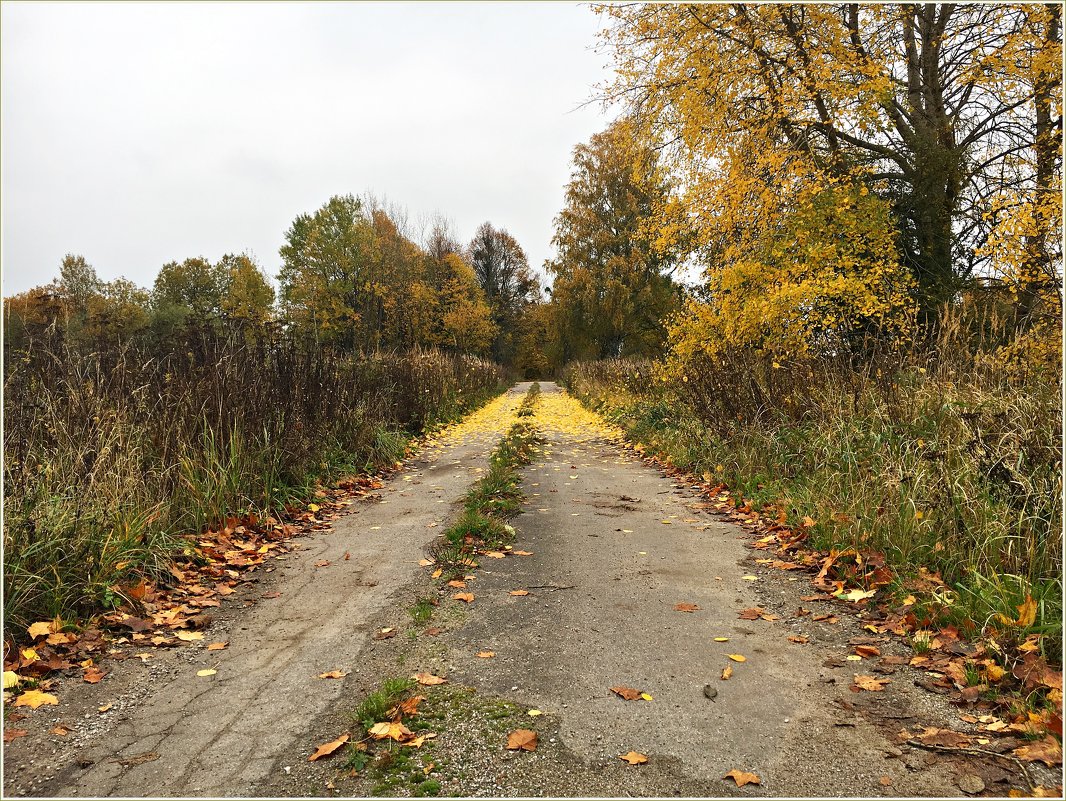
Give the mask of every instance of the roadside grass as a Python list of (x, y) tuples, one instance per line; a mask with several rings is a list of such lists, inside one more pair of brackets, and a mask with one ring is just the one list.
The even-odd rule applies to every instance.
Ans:
[(412, 437), (457, 418), (501, 392), (505, 386), (501, 367), (483, 360), (431, 351), (361, 357), (306, 349), (294, 343), (208, 337), (189, 343), (189, 352), (160, 355), (144, 349), (78, 350), (60, 340), (36, 342), (26, 349), (5, 351), (4, 404), (4, 585), (6, 634), (18, 637), (31, 621), (46, 619), (79, 620), (125, 603), (121, 588), (143, 578), (168, 585), (173, 559), (193, 556), (187, 540), (234, 517), (285, 517), (287, 509), (303, 508), (318, 488), (343, 476), (387, 468), (403, 457)]
[(520, 513), (522, 497), (518, 468), (531, 461), (534, 447), (539, 440), (533, 423), (525, 418), (532, 416), (540, 395), (539, 384), (533, 383), (516, 412), (520, 420), (514, 423), (491, 454), (487, 473), (469, 489), (463, 501), (463, 511), (458, 520), (445, 531), (434, 552), (434, 557), (447, 579), (462, 575), (474, 562), (473, 557), (479, 550), (504, 548), (514, 537), (514, 529), (505, 522)]
[[(940, 573), (951, 589), (925, 601), (924, 612), (930, 623), (953, 624), (971, 636), (984, 632), (1007, 646), (1037, 633), (1047, 658), (1060, 661), (1062, 626), (1062, 477), (1059, 394), (1057, 377), (1034, 370), (1010, 371), (945, 345), (937, 357), (869, 366), (866, 373), (841, 363), (762, 364), (748, 353), (746, 360), (723, 361), (677, 382), (650, 362), (610, 361), (573, 365), (563, 379), (574, 396), (624, 429), (631, 441), (712, 483), (727, 485), (738, 506), (746, 502), (754, 509), (771, 508), (793, 527), (812, 518), (811, 542), (821, 550), (850, 548), (883, 551), (903, 584), (923, 567)], [(1033, 623), (1019, 626), (1019, 608), (1030, 596), (1037, 605)]]

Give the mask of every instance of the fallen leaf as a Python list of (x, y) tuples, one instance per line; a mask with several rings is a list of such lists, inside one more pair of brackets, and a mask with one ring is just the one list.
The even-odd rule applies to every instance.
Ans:
[(308, 759), (308, 761), (315, 761), (321, 758), (331, 755), (344, 745), (349, 740), (350, 736), (347, 732), (334, 740), (319, 746), (317, 750)]
[(526, 596), (530, 594), (527, 590), (522, 589), (518, 590), (513, 590), (509, 592), (509, 595), (514, 596)]
[(431, 576), (433, 579), (437, 579), (441, 577), (443, 573), (443, 569), (439, 568), (433, 572)]
[(1051, 768), (1062, 763), (1062, 749), (1055, 737), (1047, 734), (1043, 739), (1018, 748), (1012, 752), (1022, 761), (1040, 761)]
[(461, 589), (465, 589), (467, 585), (465, 581), (459, 580), (452, 580), (447, 582), (447, 586), (456, 588)]
[(196, 672), (197, 677), (206, 677), (214, 675), (218, 672), (214, 669), (203, 669)]
[(108, 711), (113, 707), (113, 702), (109, 702), (106, 704), (98, 707), (98, 712), (103, 713)]
[(623, 686), (610, 687), (611, 692), (628, 701), (638, 700), (641, 696), (641, 691), (634, 688)]
[(179, 630), (174, 633), (177, 639), (187, 642), (198, 641), (203, 639), (203, 632)]
[(868, 691), (883, 691), (885, 686), (892, 681), (888, 679), (879, 679), (875, 677), (867, 675), (855, 674), (853, 688), (857, 691), (865, 690)]
[(730, 641), (728, 637), (715, 637), (713, 642), (717, 642), (721, 643)]
[(857, 655), (863, 658), (870, 658), (880, 656), (880, 651), (876, 646), (862, 645), (857, 645), (854, 650)]
[(512, 731), (508, 736), (506, 748), (510, 750), (518, 750), (535, 751), (538, 743), (538, 736), (536, 732), (524, 729)]
[(27, 730), (19, 729), (5, 728), (3, 736), (3, 740), (6, 744), (17, 738), (26, 736), (29, 732)]
[(649, 760), (646, 755), (631, 750), (631, 751), (618, 757), (620, 759), (626, 762), (630, 765), (636, 765), (645, 763)]
[(755, 607), (742, 610), (738, 613), (738, 619), (749, 620), (754, 620), (759, 619), (760, 616), (764, 614), (765, 610), (761, 607)]
[(318, 678), (323, 679), (340, 679), (345, 677), (348, 673), (339, 669), (319, 674), (318, 673)]
[(374, 634), (373, 638), (376, 640), (390, 639), (396, 636), (397, 633), (395, 629), (391, 627), (383, 628)]
[(43, 621), (41, 622), (36, 622), (30, 625), (27, 630), (31, 638), (35, 639), (41, 636), (46, 636), (53, 633), (53, 623), (50, 621)]
[(489, 551), (484, 554), (489, 557), (494, 558), (500, 559), (505, 558), (506, 554), (502, 552), (496, 551)]
[(746, 575), (742, 577), (742, 579), (748, 581), (757, 581), (758, 577), (754, 575)]
[(433, 560), (423, 558), (423, 559), (419, 560), (419, 565), (424, 567), (429, 566), (434, 564)]
[(93, 684), (98, 683), (103, 679), (106, 674), (98, 669), (94, 668), (89, 668), (83, 672), (83, 682)]
[(3, 671), (3, 689), (6, 690), (10, 689), (18, 685), (22, 680), (20, 676), (13, 671)]
[(876, 594), (876, 589), (867, 591), (857, 588), (845, 593), (838, 593), (836, 597), (855, 602), (869, 598)]
[(386, 739), (391, 739), (399, 742), (409, 739), (414, 736), (413, 732), (408, 729), (404, 724), (398, 721), (380, 722), (373, 725), (367, 732), (377, 740)]
[(263, 594), (261, 598), (268, 599), (275, 599), (281, 596), (282, 593), (278, 591), (271, 591)]
[(534, 553), (522, 550), (515, 550), (511, 552), (513, 555), (526, 556), (530, 556)]
[(733, 674), (733, 670), (731, 666), (726, 666), (723, 670), (721, 676), (721, 680), (728, 680)]
[(463, 601), (467, 603), (471, 603), (475, 598), (474, 593), (464, 593), (460, 592), (462, 593), (457, 593), (452, 596), (453, 599)]
[(735, 782), (737, 787), (742, 787), (748, 784), (752, 784), (761, 785), (761, 780), (756, 774), (739, 770), (733, 769), (722, 777), (724, 779), (732, 778)]
[(742, 655), (738, 654), (727, 654), (728, 658), (736, 662), (746, 662), (746, 657)]
[(330, 566), (332, 563), (328, 560), (321, 560), (314, 563), (314, 567), (323, 567)]
[(1031, 596), (1027, 596), (1025, 601), (1017, 607), (1019, 612), (1018, 617), (1015, 622), (1017, 626), (1025, 628), (1032, 626), (1035, 621), (1037, 610), (1037, 605), (1035, 601)]
[(685, 603), (677, 603), (674, 608), (675, 611), (686, 612), (691, 613), (700, 610), (699, 606), (695, 604)]
[(544, 713), (538, 709), (531, 709), (527, 711), (527, 715), (533, 717), (541, 716)]
[(411, 676), (420, 684), (430, 686), (446, 683), (446, 679), (429, 673), (418, 673)]
[(218, 642), (211, 643), (206, 646), (206, 650), (211, 651), (216, 651), (225, 649), (228, 645), (228, 641), (224, 641)]
[(802, 635), (790, 635), (786, 638), (791, 642), (799, 644), (807, 644), (809, 641), (809, 637)]
[(53, 734), (60, 736), (66, 736), (70, 730), (66, 727), (61, 724), (57, 724), (57, 725), (48, 731)]
[(482, 651), (475, 654), (479, 658), (492, 658), (496, 656), (495, 652), (491, 651)]
[(38, 690), (30, 690), (18, 696), (14, 702), (14, 707), (28, 706), (35, 710), (43, 705), (58, 705), (58, 697)]
[(639, 695), (641, 699), (647, 701), (651, 701), (653, 700), (653, 696), (645, 692), (643, 692)]

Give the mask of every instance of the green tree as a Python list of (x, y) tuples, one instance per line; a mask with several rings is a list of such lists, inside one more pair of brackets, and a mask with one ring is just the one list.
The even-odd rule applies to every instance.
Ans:
[(526, 306), (538, 300), (540, 295), (539, 284), (530, 271), (525, 253), (513, 236), (503, 229), (497, 229), (486, 221), (477, 230), (468, 248), (468, 258), (490, 310), (492, 323), (496, 330), (490, 351), (492, 358), (501, 363), (512, 364), (517, 344), (517, 327)]
[(665, 337), (664, 320), (678, 307), (679, 293), (671, 278), (678, 264), (677, 245), (685, 239), (685, 220), (671, 200), (671, 186), (659, 166), (656, 151), (639, 138), (637, 129), (630, 119), (622, 119), (575, 149), (571, 179), (566, 190), (566, 205), (555, 220), (554, 244), (558, 255), (545, 265), (554, 279), (551, 299), (556, 358), (560, 363), (575, 359), (656, 355), (661, 351)]

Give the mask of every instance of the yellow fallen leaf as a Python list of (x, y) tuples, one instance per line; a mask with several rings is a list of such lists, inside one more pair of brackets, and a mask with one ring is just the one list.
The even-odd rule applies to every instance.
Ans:
[(452, 597), (455, 600), (459, 600), (467, 603), (471, 603), (475, 598), (474, 593), (464, 592), (455, 593)]
[(207, 645), (205, 650), (212, 651), (222, 650), (228, 647), (229, 642), (215, 642)]
[(3, 671), (3, 689), (6, 690), (10, 689), (18, 685), (22, 680), (20, 676), (13, 671)]
[(726, 637), (717, 637), (713, 639), (716, 642), (728, 642), (730, 638)]
[(746, 657), (742, 655), (738, 654), (727, 654), (728, 658), (736, 662), (746, 662)]
[(318, 678), (323, 679), (339, 679), (343, 678), (347, 675), (347, 672), (340, 670), (335, 670), (331, 671), (318, 674)]
[(35, 710), (43, 705), (58, 705), (58, 698), (54, 695), (37, 690), (30, 690), (18, 696), (14, 702), (14, 707), (28, 706)]
[(410, 738), (414, 734), (403, 723), (395, 722), (380, 722), (375, 724), (367, 732), (376, 739), (391, 739), (397, 741), (401, 741)]
[(180, 630), (175, 633), (177, 639), (188, 642), (197, 641), (202, 640), (204, 636), (202, 632)]
[(646, 701), (651, 701), (653, 700), (653, 696), (643, 691), (640, 695), (641, 698)]
[(110, 710), (113, 706), (113, 702), (109, 702), (106, 704), (98, 707), (98, 712), (104, 713)]
[(27, 630), (31, 638), (35, 638), (53, 633), (53, 625), (51, 621), (43, 621), (41, 622), (36, 622), (29, 626)]
[(620, 759), (626, 762), (630, 765), (634, 765), (646, 763), (649, 758), (645, 755), (631, 750), (631, 751), (618, 757)]
[(217, 674), (217, 670), (213, 669), (203, 669), (196, 672), (197, 677), (205, 677)]
[(731, 666), (726, 666), (723, 670), (721, 676), (721, 680), (728, 680), (733, 674), (733, 670)]
[(427, 686), (437, 685), (446, 683), (446, 679), (429, 673), (417, 673), (412, 676), (419, 684)]
[(544, 713), (538, 709), (531, 709), (527, 711), (527, 715), (533, 717), (540, 716)]
[(496, 656), (495, 652), (491, 651), (483, 651), (479, 652), (475, 655), (479, 658), (492, 658)]
[(748, 581), (757, 581), (758, 577), (754, 575), (746, 575), (742, 577), (742, 579)]

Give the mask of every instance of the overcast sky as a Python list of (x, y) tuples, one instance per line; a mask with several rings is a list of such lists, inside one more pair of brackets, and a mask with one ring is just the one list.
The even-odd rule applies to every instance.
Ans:
[(251, 252), (270, 275), (276, 275), (284, 232), (297, 214), (315, 210), (333, 194), (373, 192), (406, 207), (413, 223), (439, 212), (450, 219), (464, 242), (485, 219), (512, 232), (537, 268), (550, 253), (551, 223), (561, 204), (573, 146), (605, 127), (608, 117), (598, 103), (585, 104), (609, 75), (607, 57), (594, 51), (599, 20), (589, 8), (570, 3), (175, 3), (2, 3), (2, 249), (5, 296), (52, 280), (65, 253), (81, 254), (108, 280), (122, 275), (149, 287), (162, 263), (202, 255), (214, 260), (228, 252)]

